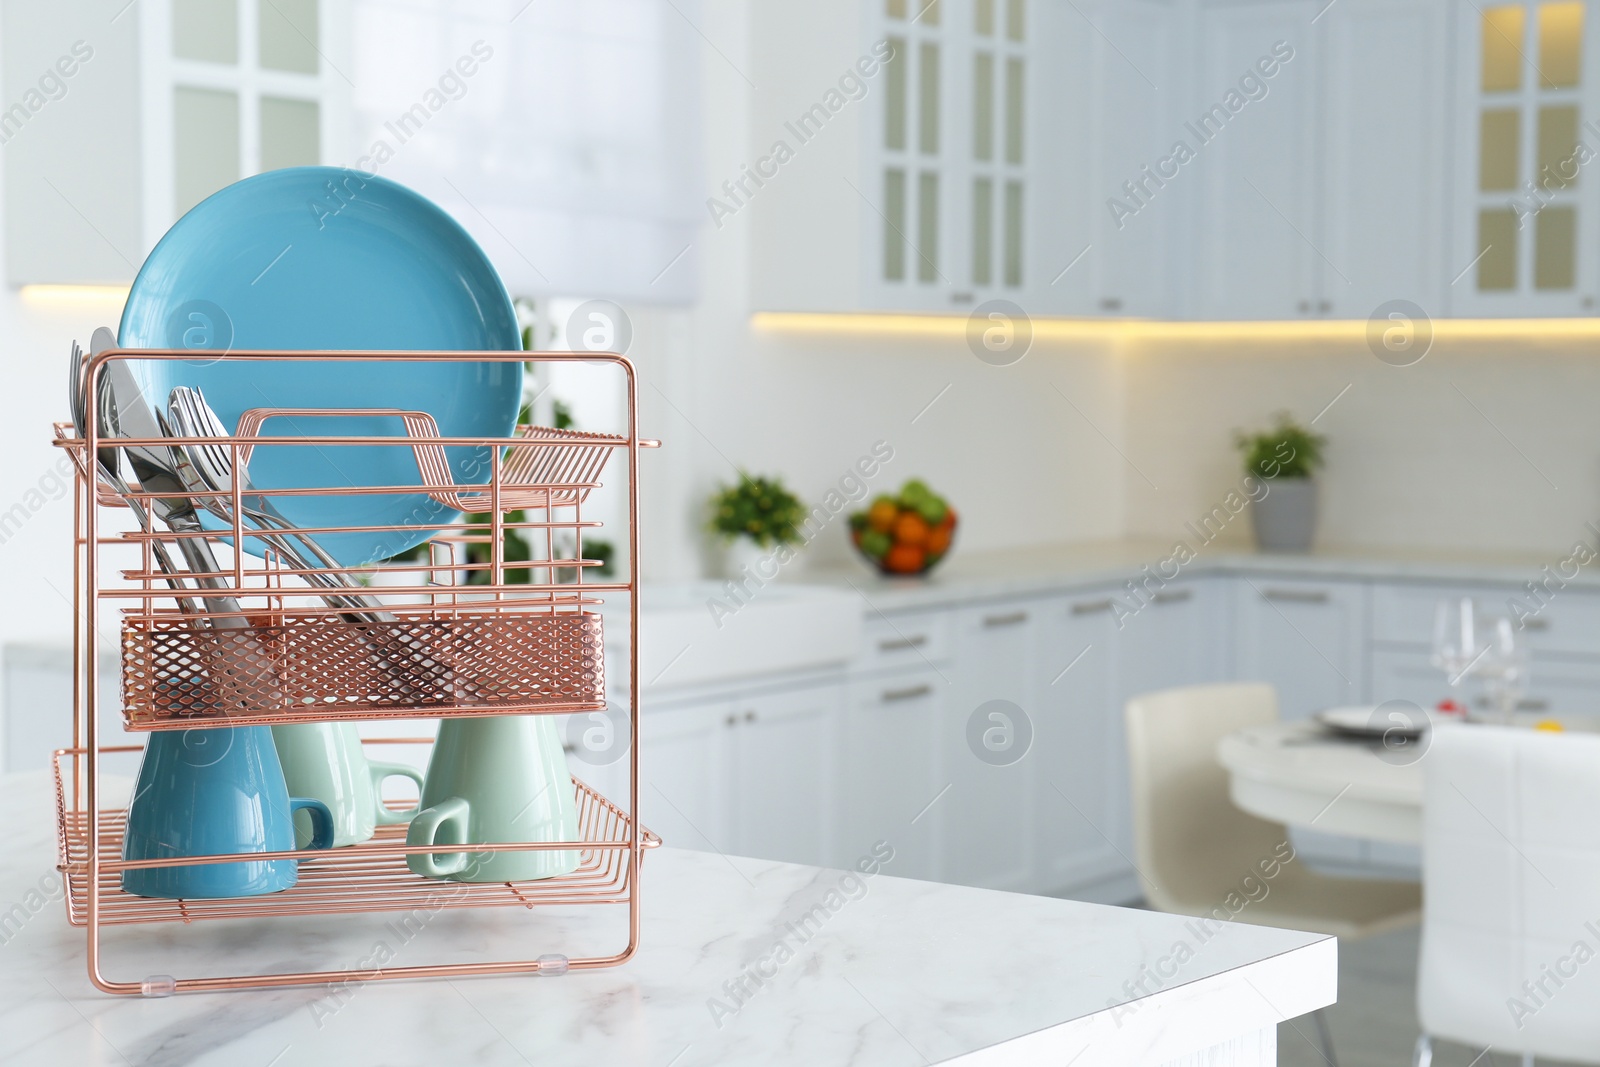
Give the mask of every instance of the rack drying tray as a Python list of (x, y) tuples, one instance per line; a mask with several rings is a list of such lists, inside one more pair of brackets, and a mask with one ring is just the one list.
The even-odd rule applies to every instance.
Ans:
[[(586, 711), (605, 708), (602, 616), (592, 611), (497, 610), (488, 602), (440, 611), (396, 612), (393, 622), (352, 623), (329, 613), (279, 611), (265, 625), (229, 630), (209, 629), (178, 612), (126, 616), (122, 634), (122, 700), (125, 725), (135, 731), (213, 726), (280, 725), (294, 722), (393, 718), (408, 712), (424, 716)], [(215, 677), (227, 677), (226, 695), (212, 682)]]
[[(374, 850), (405, 844), (405, 825), (381, 826), (372, 842), (318, 852), (314, 858), (300, 860), (298, 884), (282, 892), (251, 897), (190, 900), (140, 897), (121, 891), (119, 870), (102, 870), (99, 877), (100, 925), (117, 925), (293, 915), (406, 911), (418, 908), (472, 908), (627, 903), (630, 897), (631, 855), (627, 847), (631, 819), (625, 812), (576, 778), (580, 864), (571, 874), (533, 882), (470, 883), (421, 877), (408, 869), (403, 853)], [(88, 812), (66, 809), (62, 765), (83, 750), (57, 750), (55, 768), (58, 840), (58, 868), (66, 876), (68, 920), (77, 927), (87, 924)], [(113, 809), (101, 812), (99, 853), (106, 858), (120, 858), (127, 810)], [(640, 826), (640, 843), (645, 850), (661, 845), (660, 837)]]

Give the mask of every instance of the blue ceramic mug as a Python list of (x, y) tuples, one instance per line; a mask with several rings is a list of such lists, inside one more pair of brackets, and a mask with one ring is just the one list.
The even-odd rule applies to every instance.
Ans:
[[(281, 851), (295, 849), (294, 811), (307, 810), (315, 831), (308, 848), (326, 849), (332, 846), (334, 828), (331, 810), (320, 799), (290, 798), (270, 729), (262, 726), (153, 732), (145, 751), (128, 817), (122, 857), (126, 860)], [(269, 860), (124, 870), (121, 885), (126, 892), (147, 897), (195, 899), (242, 897), (276, 892), (295, 885), (299, 867), (294, 859)]]

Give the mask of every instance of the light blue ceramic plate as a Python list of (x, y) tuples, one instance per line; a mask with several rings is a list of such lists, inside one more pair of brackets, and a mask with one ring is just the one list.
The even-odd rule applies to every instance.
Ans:
[[(226, 358), (229, 349), (338, 350), (518, 350), (521, 338), (509, 296), (486, 256), (462, 227), (429, 200), (394, 182), (330, 166), (276, 170), (239, 181), (203, 201), (180, 219), (154, 248), (135, 279), (121, 319), (119, 343), (127, 348), (188, 348), (208, 353), (203, 360), (140, 364), (145, 394), (162, 402), (175, 385), (198, 387), (230, 431), (250, 408), (388, 408), (431, 412), (445, 436), (507, 436), (515, 429), (523, 372), (521, 362), (273, 363)], [(409, 447), (263, 447), (250, 460), (251, 479), (261, 488), (403, 485), (421, 481)], [(278, 509), (301, 526), (417, 525), (450, 521), (456, 513), (422, 494), (277, 497)], [(414, 534), (348, 532), (319, 536), (319, 543), (346, 566), (385, 558), (429, 539), (433, 531), (419, 528)], [(398, 417), (269, 419), (262, 435), (405, 435)], [(483, 483), (489, 476), (489, 449), (451, 448), (447, 450), (457, 484)]]

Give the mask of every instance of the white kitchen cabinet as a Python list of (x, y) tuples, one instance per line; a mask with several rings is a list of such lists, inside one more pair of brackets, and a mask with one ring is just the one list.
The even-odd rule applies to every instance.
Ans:
[(150, 248), (175, 219), (207, 195), (247, 174), (341, 155), (348, 87), (326, 56), (344, 54), (348, 39), (340, 12), (313, 0), (147, 0), (111, 18), (101, 5), (75, 1), (45, 4), (6, 0), (2, 8), (6, 99), (23, 103), (6, 114), (5, 134), (6, 264), (10, 283), (127, 283)]
[[(1491, 708), (1482, 685), (1472, 678), (1452, 689), (1443, 671), (1432, 664), (1428, 651), (1391, 648), (1375, 649), (1372, 659), (1372, 701), (1403, 700), (1431, 709), (1446, 697), (1471, 706), (1475, 713), (1487, 714)], [(1592, 657), (1586, 661), (1533, 658), (1515, 711), (1526, 714), (1591, 718), (1600, 717), (1600, 662)]]
[(1034, 749), (1029, 758), (1035, 762), (1034, 804), (1038, 822), (1035, 836), (1037, 888), (1042, 891), (1072, 891), (1126, 872), (1131, 854), (1126, 840), (1127, 775), (1125, 758), (1119, 758), (1120, 712), (1115, 694), (1119, 635), (1110, 590), (1049, 599), (1041, 610)]
[(1600, 114), (1600, 29), (1588, 4), (1566, 3), (1517, 3), (1457, 7), (1453, 131), (1458, 145), (1450, 267), (1464, 275), (1452, 288), (1451, 313), (1466, 316), (1562, 316), (1594, 314), (1600, 277), (1595, 251), (1600, 242), (1600, 185), (1590, 171), (1596, 146), (1588, 127)]
[(640, 761), (642, 822), (675, 846), (795, 862), (834, 863), (837, 726), (843, 695), (842, 682), (832, 678), (803, 681), (788, 687), (711, 697), (666, 708), (649, 707), (641, 717)]
[(946, 610), (930, 611), (898, 612), (893, 615), (876, 615), (866, 620), (863, 629), (865, 646), (855, 668), (860, 673), (915, 669), (923, 667), (939, 667), (951, 661), (954, 642), (952, 614)]
[(1033, 48), (1044, 4), (1022, 0), (879, 0), (880, 16), (870, 40), (888, 40), (895, 54), (884, 70), (884, 91), (870, 110), (862, 179), (879, 219), (867, 219), (867, 302), (873, 307), (963, 311), (992, 296), (1020, 299), (1033, 288), (1028, 219), (1037, 195), (1034, 160), (1040, 150), (1034, 108), (1039, 107), (1038, 70), (1043, 54)]
[[(1431, 316), (1445, 315), (1444, 295), (1461, 266), (1446, 259), (1447, 209), (1438, 191), (1447, 184), (1450, 10), (1443, 0), (1358, 0), (1330, 5), (1302, 0), (1206, 2), (1199, 4), (1200, 64), (1181, 134), (1198, 152), (1199, 206), (1191, 251), (1196, 282), (1188, 301), (1191, 318), (1211, 319), (1367, 318), (1388, 301), (1407, 300)], [(1229, 93), (1245, 101), (1236, 114), (1226, 115)], [(1259, 73), (1274, 61), (1280, 61), (1272, 78)]]
[(1281, 715), (1286, 720), (1304, 719), (1327, 707), (1360, 703), (1367, 692), (1365, 662), (1367, 586), (1354, 582), (1332, 582), (1244, 574), (1235, 587), (1236, 675), (1240, 680), (1270, 682), (1277, 690)]
[(1231, 607), (1224, 586), (1211, 578), (1173, 583), (1150, 592), (1135, 615), (1121, 617), (1114, 644), (1115, 680), (1110, 715), (1111, 780), (1115, 796), (1109, 824), (1117, 847), (1132, 855), (1131, 803), (1124, 715), (1125, 702), (1141, 693), (1218, 681), (1224, 678)]
[(891, 874), (934, 881), (939, 877), (938, 832), (950, 794), (940, 773), (939, 740), (949, 685), (934, 668), (926, 668), (857, 680), (849, 684), (845, 714), (838, 731), (840, 749), (836, 862), (848, 868), (878, 841), (887, 841), (896, 851)]
[(1221, 319), (1292, 319), (1316, 313), (1319, 290), (1329, 266), (1316, 244), (1318, 201), (1316, 148), (1319, 60), (1312, 21), (1318, 6), (1306, 0), (1244, 1), (1201, 4), (1198, 31), (1199, 62), (1192, 95), (1173, 136), (1188, 145), (1195, 157), (1179, 168), (1179, 179), (1190, 178), (1199, 185), (1193, 245), (1194, 272), (1193, 309), (1197, 317)]
[(1452, 266), (1444, 255), (1449, 233), (1440, 190), (1448, 186), (1445, 131), (1449, 128), (1448, 49), (1450, 10), (1446, 0), (1342, 0), (1325, 9), (1318, 20), (1319, 46), (1325, 56), (1321, 84), (1319, 226), (1312, 236), (1326, 255), (1316, 312), (1336, 318), (1366, 318), (1387, 301), (1409, 300), (1434, 317), (1444, 313), (1444, 295), (1463, 263)]
[(1171, 584), (1153, 591), (1135, 615), (1122, 617), (1117, 637), (1117, 687), (1123, 699), (1155, 690), (1221, 680), (1224, 671), (1228, 617), (1232, 611), (1224, 588), (1210, 578)]
[[(1366, 642), (1367, 592), (1365, 584), (1284, 579), (1245, 575), (1235, 588), (1236, 676), (1241, 681), (1269, 681), (1277, 690), (1281, 716), (1287, 720), (1304, 719), (1326, 707), (1361, 703), (1366, 697)], [(1292, 832), (1296, 849), (1313, 862), (1363, 864), (1367, 855), (1362, 841), (1295, 828)]]
[(842, 696), (840, 684), (831, 684), (768, 692), (737, 701), (732, 712), (730, 757), (732, 850), (740, 855), (825, 866), (834, 861), (833, 840), (837, 743), (835, 735)]
[(1589, 590), (1561, 587), (1560, 567), (1571, 577), (1575, 565), (1558, 564), (1535, 576), (1537, 594), (1522, 586), (1407, 584), (1380, 585), (1374, 588), (1374, 640), (1381, 643), (1431, 648), (1434, 616), (1438, 603), (1472, 596), (1480, 610), (1507, 615), (1517, 622), (1516, 636), (1530, 652), (1534, 661), (1591, 660), (1600, 654), (1600, 596)]
[(1375, 705), (1394, 700), (1408, 701), (1424, 708), (1432, 708), (1445, 698), (1464, 702), (1470, 698), (1462, 687), (1450, 687), (1445, 673), (1431, 662), (1431, 653), (1425, 648), (1410, 649), (1376, 648), (1372, 654), (1371, 681), (1371, 700)]
[(732, 734), (736, 721), (733, 703), (727, 701), (675, 708), (649, 709), (640, 716), (640, 792), (636, 811), (641, 822), (661, 836), (665, 845), (726, 853), (733, 846), (733, 777), (729, 769), (732, 757)]
[(1062, 71), (1076, 68), (1066, 53), (1078, 40), (1062, 29), (1070, 15), (1038, 0), (876, 0), (864, 5), (835, 3), (762, 5), (752, 17), (752, 49), (764, 88), (754, 91), (755, 142), (767, 162), (754, 168), (767, 180), (748, 189), (752, 237), (759, 268), (752, 273), (754, 307), (763, 311), (901, 310), (967, 312), (990, 298), (1006, 298), (1035, 312), (1065, 309), (1062, 293), (1048, 282), (1061, 268), (1059, 192), (1039, 180), (1074, 164), (1067, 148), (1044, 120), (1062, 111), (1041, 92)]
[(1183, 192), (1183, 167), (1163, 178), (1159, 162), (1171, 155), (1175, 139), (1182, 133), (1177, 101), (1189, 97), (1180, 90), (1189, 74), (1189, 52), (1176, 46), (1184, 27), (1179, 6), (1154, 0), (1120, 0), (1081, 8), (1084, 29), (1092, 20), (1089, 99), (1098, 102), (1090, 111), (1088, 139), (1092, 160), (1084, 239), (1064, 246), (1062, 266), (1092, 242), (1083, 259), (1056, 284), (1075, 294), (1080, 286), (1087, 290), (1086, 309), (1093, 314), (1156, 317), (1172, 314), (1173, 271), (1178, 265), (1178, 246), (1188, 201)]
[(944, 707), (939, 738), (943, 773), (952, 788), (940, 802), (940, 880), (989, 888), (1027, 890), (1034, 885), (1033, 851), (1037, 809), (1037, 754), (1021, 747), (1036, 740), (1042, 705), (1039, 613), (1044, 602), (1031, 600), (999, 601), (958, 611), (956, 618), (957, 649), (952, 698)]

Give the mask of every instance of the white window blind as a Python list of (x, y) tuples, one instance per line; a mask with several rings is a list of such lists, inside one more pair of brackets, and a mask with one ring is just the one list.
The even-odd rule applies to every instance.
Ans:
[(687, 0), (584, 0), (583, 4), (524, 0), (466, 5), (433, 0), (356, 0), (352, 9), (351, 146), (347, 163), (409, 185), (442, 205), (479, 241), (515, 295), (579, 294), (656, 302), (687, 302), (694, 297), (696, 273), (693, 240), (702, 220), (697, 59), (703, 46), (688, 21), (699, 13)]

